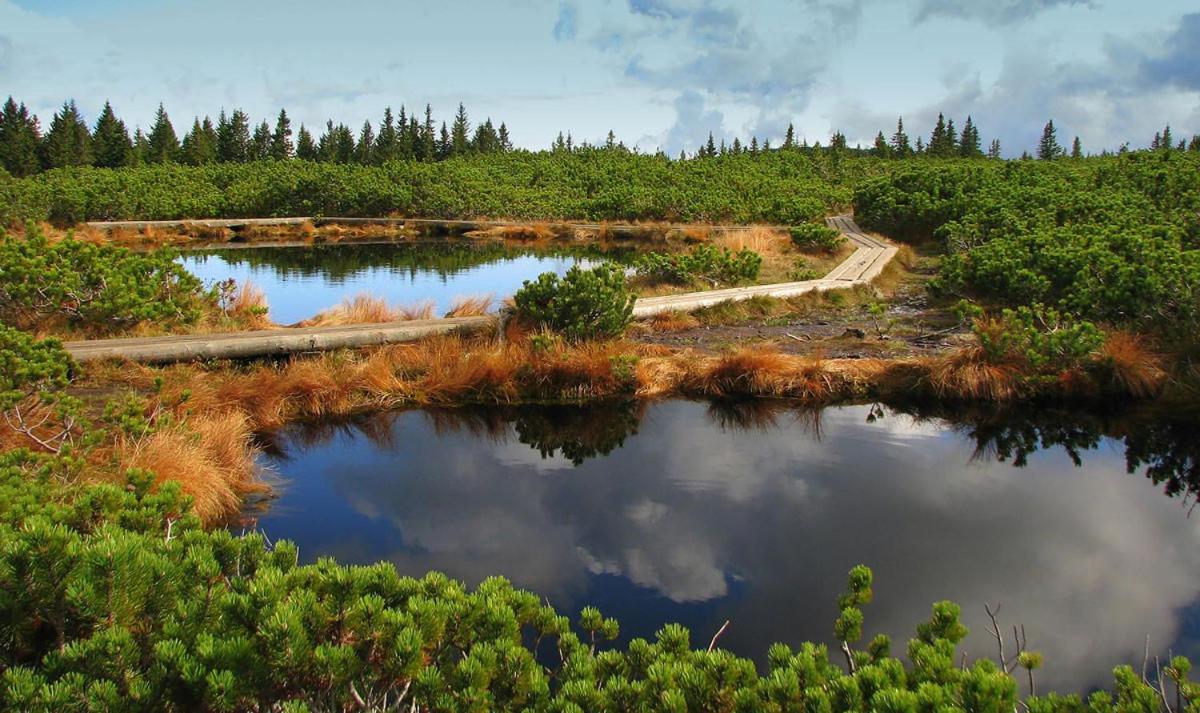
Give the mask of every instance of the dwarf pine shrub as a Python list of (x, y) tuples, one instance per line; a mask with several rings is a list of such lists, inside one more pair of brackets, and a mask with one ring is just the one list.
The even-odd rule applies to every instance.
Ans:
[(123, 330), (143, 322), (192, 323), (198, 318), (206, 295), (199, 280), (174, 261), (177, 254), (167, 249), (138, 253), (109, 245), (96, 245), (69, 238), (51, 244), (36, 226), (30, 225), (25, 239), (7, 235), (0, 229), (0, 317), (5, 323), (22, 328), (30, 328), (50, 320), (102, 334)]
[(561, 277), (551, 272), (541, 274), (535, 281), (524, 280), (523, 286), (514, 296), (517, 316), (532, 323), (561, 333), (567, 338), (573, 340), (614, 337), (620, 335), (631, 320), (635, 298), (626, 283), (623, 270), (619, 266), (605, 263), (590, 269), (573, 266)]
[(635, 269), (638, 275), (646, 278), (653, 282), (686, 285), (702, 282), (710, 286), (752, 281), (758, 277), (762, 262), (762, 256), (746, 247), (735, 252), (727, 248), (702, 244), (685, 253), (668, 253), (650, 252), (635, 259)]

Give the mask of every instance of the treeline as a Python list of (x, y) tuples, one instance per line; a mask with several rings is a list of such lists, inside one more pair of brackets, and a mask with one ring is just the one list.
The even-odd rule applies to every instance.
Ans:
[(495, 126), (490, 118), (473, 128), (462, 104), (450, 125), (442, 121), (439, 129), (428, 104), (422, 116), (408, 113), (403, 105), (397, 116), (387, 107), (377, 127), (367, 120), (357, 132), (344, 124), (328, 122), (318, 136), (302, 124), (295, 133), (285, 108), (280, 110), (273, 126), (265, 120), (253, 127), (247, 113), (237, 108), (228, 114), (222, 109), (215, 122), (210, 117), (196, 118), (181, 140), (164, 107), (160, 104), (149, 134), (138, 128), (131, 134), (108, 101), (91, 129), (72, 100), (65, 102), (43, 134), (38, 117), (10, 96), (0, 111), (0, 165), (13, 176), (24, 177), (49, 169), (84, 166), (107, 168), (169, 163), (200, 165), (295, 159), (376, 166), (394, 160), (437, 161), (460, 155), (496, 153), (513, 149), (505, 123)]

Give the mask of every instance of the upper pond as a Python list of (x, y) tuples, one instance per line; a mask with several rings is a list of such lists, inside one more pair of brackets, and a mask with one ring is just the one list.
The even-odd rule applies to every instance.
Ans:
[(669, 401), (604, 408), (540, 408), (394, 412), (343, 424), (294, 427), (268, 438), (264, 462), (279, 474), (281, 495), (256, 522), (269, 537), (295, 540), (306, 562), (329, 554), (348, 564), (390, 560), (406, 575), (438, 570), (473, 584), (495, 573), (537, 593), (574, 618), (587, 603), (620, 620), (622, 638), (649, 636), (666, 622), (678, 621), (693, 629), (693, 645), (705, 645), (726, 619), (732, 622), (720, 645), (762, 662), (770, 643), (831, 640), (836, 598), (852, 565), (866, 563), (876, 571), (876, 600), (866, 608), (866, 634), (889, 633), (899, 654), (936, 599), (961, 603), (971, 656), (994, 656), (984, 604), (1001, 605), (1001, 625), (1024, 624), (1030, 647), (1047, 655), (1038, 685), (1082, 691), (1107, 682), (1116, 663), (1140, 664), (1148, 635), (1152, 652), (1200, 654), (1200, 518), (1188, 515), (1198, 477), (1195, 420), (1132, 415), (1109, 420), (1058, 413), (917, 417), (872, 405), (797, 411), (766, 404), (731, 406)]
[(271, 319), (280, 324), (294, 324), (361, 292), (380, 297), (392, 304), (412, 304), (427, 300), (434, 301), (436, 317), (445, 314), (456, 297), (492, 294), (496, 304), (519, 289), (523, 281), (549, 271), (561, 274), (574, 264), (602, 259), (605, 255), (597, 250), (541, 251), (488, 242), (446, 241), (334, 244), (330, 245), (275, 246), (189, 251), (179, 258), (185, 267), (208, 285), (231, 278), (239, 283), (252, 282), (266, 293)]

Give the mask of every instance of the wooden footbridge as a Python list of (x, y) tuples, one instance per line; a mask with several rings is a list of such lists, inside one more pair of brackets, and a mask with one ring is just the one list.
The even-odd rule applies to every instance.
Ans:
[[(495, 316), (481, 316), (338, 326), (297, 328), (292, 327), (214, 334), (177, 335), (66, 342), (63, 347), (78, 361), (121, 359), (151, 363), (164, 363), (195, 360), (249, 358), (412, 341), (436, 334), (483, 328), (495, 322)], [(759, 296), (784, 298), (815, 292), (849, 288), (870, 283), (896, 255), (897, 248), (862, 232), (849, 216), (835, 216), (826, 221), (855, 245), (855, 252), (821, 279), (699, 292), (638, 299), (634, 307), (634, 316), (641, 317), (668, 311), (686, 311), (726, 301), (737, 301)], [(287, 224), (280, 221), (300, 222), (306, 219), (235, 220), (239, 224)], [(192, 224), (216, 226), (230, 221), (188, 221)], [(142, 226), (146, 223), (98, 224), (111, 227)], [(169, 225), (182, 225), (181, 221), (171, 221)]]

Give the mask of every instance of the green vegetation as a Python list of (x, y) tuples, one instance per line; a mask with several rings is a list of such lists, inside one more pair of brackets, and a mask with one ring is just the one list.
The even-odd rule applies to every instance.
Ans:
[[(865, 566), (853, 569), (835, 629), (847, 667), (835, 664), (824, 644), (773, 645), (763, 674), (749, 661), (717, 648), (695, 649), (689, 631), (675, 624), (664, 626), (652, 641), (636, 639), (621, 648), (605, 644), (619, 635), (618, 623), (588, 606), (575, 622), (500, 578), (487, 579), (473, 592), (435, 572), (418, 579), (401, 577), (390, 564), (345, 568), (328, 559), (301, 567), (293, 544), (202, 529), (173, 483), (151, 492), (147, 474), (131, 473), (128, 487), (100, 486), (67, 490), (53, 483), (60, 464), (19, 452), (0, 457), (0, 586), (4, 591), (0, 646), (5, 665), (0, 684), (5, 709), (30, 711), (277, 710), (293, 712), (350, 708), (447, 711), (809, 710), (880, 711), (962, 710), (1007, 713), (1023, 702), (1033, 711), (1157, 711), (1161, 692), (1124, 665), (1114, 670), (1114, 690), (1089, 696), (1021, 695), (1015, 667), (1033, 688), (1038, 652), (1021, 650), (999, 664), (984, 659), (962, 667), (957, 647), (966, 634), (956, 605), (939, 601), (906, 648), (909, 665), (891, 656), (889, 638), (879, 635), (860, 648), (873, 577)], [(1179, 656), (1164, 669), (1162, 689), (1194, 711), (1200, 688), (1188, 680), (1190, 663)]]
[(7, 324), (26, 329), (43, 329), (59, 324), (96, 334), (111, 334), (145, 322), (164, 324), (191, 324), (199, 318), (204, 300), (210, 298), (198, 280), (175, 262), (176, 253), (165, 249), (144, 253), (134, 253), (126, 249), (81, 242), (70, 237), (51, 244), (38, 229), (31, 227), (24, 238), (11, 237), (0, 230), (0, 318)]
[(864, 226), (904, 239), (939, 239), (949, 252), (934, 287), (942, 293), (970, 297), (999, 305), (1016, 306), (1041, 303), (1082, 318), (1113, 324), (1195, 334), (1200, 311), (1200, 156), (1178, 151), (1158, 151), (1079, 161), (939, 163), (910, 164), (858, 187), (855, 197), (856, 216)]
[(638, 275), (656, 283), (668, 283), (678, 285), (691, 285), (702, 283), (707, 287), (736, 284), (757, 279), (762, 263), (762, 256), (746, 247), (735, 252), (725, 247), (719, 247), (702, 243), (685, 253), (668, 253), (652, 252), (635, 258), (634, 266)]
[(0, 180), (0, 223), (49, 220), (66, 224), (89, 220), (302, 216), (379, 216), (393, 213), (436, 218), (509, 217), (525, 219), (636, 220), (792, 224), (817, 219), (849, 204), (853, 184), (884, 169), (881, 163), (870, 159), (787, 152), (733, 155), (707, 160), (672, 161), (663, 156), (640, 155), (617, 149), (577, 149), (569, 153), (531, 153), (522, 151), (465, 156), (435, 163), (408, 160), (369, 166), (297, 160), (202, 165), (158, 164), (112, 170), (81, 167), (51, 170), (25, 179)]
[(561, 333), (571, 340), (614, 337), (620, 335), (631, 320), (635, 297), (627, 286), (623, 270), (617, 265), (603, 264), (590, 269), (573, 266), (561, 278), (551, 272), (541, 274), (535, 281), (526, 281), (514, 297), (518, 317), (529, 322)]
[(834, 252), (846, 241), (837, 230), (820, 223), (809, 222), (794, 226), (789, 230), (794, 245), (801, 250), (816, 250), (826, 252)]

